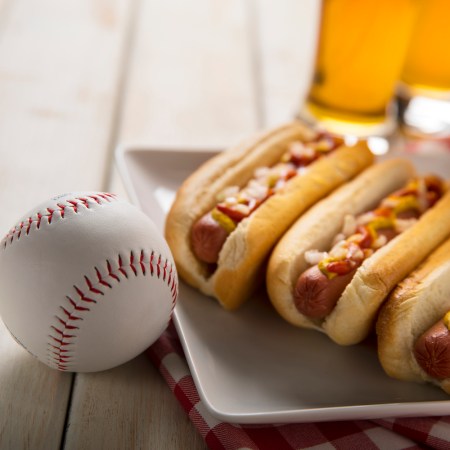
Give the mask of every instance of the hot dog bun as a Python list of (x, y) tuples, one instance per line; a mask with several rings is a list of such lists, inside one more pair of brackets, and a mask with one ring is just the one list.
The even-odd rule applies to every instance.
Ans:
[(228, 237), (219, 255), (217, 267), (212, 274), (208, 272), (208, 266), (197, 259), (192, 250), (190, 239), (190, 232), (195, 222), (216, 204), (218, 194), (231, 185), (244, 186), (251, 178), (256, 168), (275, 164), (284, 153), (289, 142), (312, 139), (316, 134), (300, 122), (293, 122), (270, 131), (262, 133), (240, 145), (226, 151), (211, 159), (188, 178), (180, 188), (166, 221), (165, 235), (174, 256), (180, 276), (188, 283), (207, 295), (215, 297), (225, 309), (234, 309), (249, 297), (261, 277), (261, 268), (273, 245), (299, 215), (338, 186), (352, 178), (373, 162), (373, 156), (364, 143), (351, 147), (343, 146), (329, 155), (313, 163), (304, 174), (293, 178), (288, 181), (282, 191), (272, 196), (247, 218), (241, 221), (237, 227)]
[(450, 194), (446, 195), (413, 226), (401, 234), (364, 261), (343, 293), (331, 313), (323, 320), (311, 319), (300, 313), (294, 304), (293, 293), (296, 280), (309, 266), (305, 259), (305, 252), (312, 249), (325, 251), (329, 249), (334, 238), (342, 227), (345, 215), (350, 214), (356, 215), (374, 206), (389, 193), (403, 186), (414, 174), (414, 168), (407, 160), (393, 159), (375, 165), (365, 171), (350, 183), (345, 185), (311, 209), (296, 222), (275, 247), (270, 259), (266, 279), (269, 296), (276, 310), (289, 322), (297, 326), (316, 329), (325, 333), (338, 344), (345, 345), (355, 344), (363, 340), (371, 331), (378, 309), (392, 288), (408, 274), (435, 248), (450, 234)]
[(430, 382), (436, 384), (450, 394), (450, 378), (439, 380), (428, 375), (420, 366), (414, 356), (413, 350), (416, 340), (447, 313), (450, 309), (450, 238), (434, 252), (414, 271), (397, 286), (381, 309), (376, 326), (378, 342), (378, 353), (381, 364), (388, 375), (397, 379), (420, 382)]

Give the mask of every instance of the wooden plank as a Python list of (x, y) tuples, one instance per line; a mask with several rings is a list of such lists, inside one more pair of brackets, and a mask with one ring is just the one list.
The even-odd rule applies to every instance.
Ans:
[(252, 77), (252, 61), (247, 20), (247, 13), (244, 0), (221, 1), (217, 0), (199, 0), (192, 2), (173, 0), (166, 2), (151, 0), (143, 2), (137, 38), (124, 106), (120, 138), (121, 142), (142, 142), (151, 145), (171, 145), (175, 146), (208, 145), (215, 147), (230, 144), (258, 128), (254, 85)]
[(256, 59), (258, 82), (260, 89), (259, 93), (260, 97), (262, 122), (266, 126), (272, 126), (291, 119), (297, 114), (307, 92), (312, 72), (315, 53), (321, 2), (316, 0), (259, 0), (252, 3), (252, 30)]
[(69, 424), (65, 446), (65, 450), (95, 449), (207, 449), (201, 437), (196, 431), (159, 373), (144, 354), (128, 363), (108, 371), (90, 374), (78, 374), (76, 380)]
[(0, 0), (0, 34), (1, 32), (2, 23), (7, 20), (8, 12), (8, 7), (11, 4), (12, 0)]
[[(104, 1), (78, 0), (74, 2), (58, 0), (10, 0), (4, 3), (7, 14), (1, 17), (0, 30), (0, 150), (1, 154), (0, 177), (0, 202), (2, 209), (0, 224), (4, 233), (29, 209), (54, 194), (74, 190), (101, 189), (110, 145), (110, 129), (114, 119), (116, 93), (121, 75), (121, 58), (123, 46), (126, 40), (131, 3), (126, 0)], [(73, 375), (55, 372), (33, 359), (12, 340), (2, 324), (0, 330), (0, 345), (2, 357), (0, 361), (0, 448), (41, 448), (52, 449), (60, 447)]]
[[(0, 200), (5, 211), (14, 212), (19, 197), (23, 208), (30, 208), (47, 197), (63, 191), (86, 189), (102, 189), (105, 177), (105, 159), (109, 157), (110, 131), (114, 119), (116, 92), (121, 76), (121, 59), (132, 2), (126, 0), (100, 1), (81, 0), (76, 2), (52, 0), (39, 0), (35, 1), (15, 0), (10, 9), (7, 22), (3, 24), (0, 42), (0, 146), (2, 157)], [(3, 228), (19, 217), (3, 214), (0, 221)]]
[(0, 352), (1, 356), (0, 369), (0, 448), (5, 449), (58, 449), (61, 442), (72, 378), (72, 374), (65, 374), (50, 369), (34, 359), (11, 339), (3, 323), (0, 323)]
[[(129, 72), (125, 88), (119, 137), (119, 143), (145, 143), (151, 146), (226, 146), (249, 134), (257, 128), (255, 93), (252, 81), (252, 69), (245, 1), (200, 0), (193, 3), (182, 0), (163, 2), (156, 0), (142, 0), (138, 15)], [(160, 376), (150, 364), (139, 358), (127, 364), (101, 374), (83, 375), (77, 377), (66, 439), (66, 449), (129, 448), (147, 448), (170, 449), (176, 448), (205, 449), (205, 444)], [(122, 188), (113, 171), (111, 190), (120, 192)], [(105, 405), (110, 404), (112, 395), (115, 403), (114, 409), (105, 411)], [(131, 424), (123, 424), (126, 416)]]

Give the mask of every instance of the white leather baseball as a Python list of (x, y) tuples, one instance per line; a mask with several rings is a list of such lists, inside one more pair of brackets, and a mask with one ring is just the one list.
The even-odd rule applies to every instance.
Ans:
[(177, 298), (178, 280), (174, 262), (168, 246), (150, 219), (136, 207), (111, 194), (94, 192), (64, 194), (45, 202), (23, 217), (1, 242), (0, 255), (0, 315), (13, 337), (33, 355), (48, 366), (63, 371), (86, 372), (105, 370), (124, 363), (142, 352), (158, 338), (169, 322)]

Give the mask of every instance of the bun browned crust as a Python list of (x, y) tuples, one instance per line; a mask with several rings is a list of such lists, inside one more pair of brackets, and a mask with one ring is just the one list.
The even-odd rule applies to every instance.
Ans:
[(363, 263), (341, 296), (332, 312), (323, 320), (313, 320), (300, 313), (295, 306), (293, 299), (294, 286), (298, 278), (309, 266), (304, 258), (305, 251), (313, 249), (324, 251), (329, 250), (333, 239), (341, 229), (346, 214), (356, 215), (373, 207), (384, 197), (404, 185), (414, 174), (414, 169), (407, 160), (395, 159), (380, 163), (368, 169), (350, 183), (345, 185), (311, 209), (296, 222), (275, 247), (270, 260), (266, 280), (270, 299), (278, 312), (289, 322), (300, 327), (316, 329), (325, 333), (335, 342), (342, 345), (350, 345), (358, 343), (365, 339), (373, 328), (378, 309), (394, 286), (406, 276), (450, 234), (450, 193), (448, 193), (412, 227), (391, 241)]
[(269, 262), (266, 279), (266, 283), (270, 299), (278, 313), (289, 322), (296, 326), (324, 331), (322, 321), (312, 320), (300, 313), (295, 306), (293, 299), (294, 286), (298, 278), (309, 266), (305, 258), (305, 252), (312, 249), (323, 251), (329, 250), (336, 235), (341, 231), (345, 216), (349, 214), (357, 215), (377, 205), (382, 198), (404, 185), (416, 173), (411, 163), (402, 159), (392, 159), (372, 166), (350, 182), (342, 186), (326, 198), (314, 206), (295, 223), (279, 242), (272, 253)]
[(399, 283), (381, 309), (376, 325), (378, 344), (378, 352), (380, 363), (388, 375), (397, 379), (420, 382), (430, 382), (439, 386), (450, 394), (450, 379), (438, 380), (429, 376), (418, 364), (413, 353), (414, 344), (419, 337), (439, 320), (450, 310), (450, 239), (448, 239), (415, 270), (409, 276)]
[(188, 178), (180, 188), (166, 221), (165, 235), (173, 254), (180, 276), (188, 283), (207, 295), (215, 297), (225, 309), (233, 309), (242, 304), (257, 286), (263, 264), (273, 246), (289, 226), (308, 208), (337, 187), (355, 176), (373, 162), (373, 156), (365, 144), (360, 143), (353, 147), (343, 146), (329, 155), (312, 164), (304, 174), (293, 178), (287, 182), (283, 190), (268, 199), (249, 217), (243, 220), (228, 237), (220, 253), (217, 268), (211, 276), (208, 272), (208, 268), (196, 258), (191, 248), (190, 233), (193, 224), (203, 215), (215, 206), (217, 196), (225, 187), (233, 185), (244, 186), (252, 177), (257, 167), (274, 165), (286, 150), (288, 143), (298, 140), (304, 141), (313, 138), (316, 133), (299, 122), (292, 122), (259, 135), (234, 148), (228, 150), (211, 159)]
[(352, 281), (345, 290), (332, 313), (328, 316), (324, 324), (324, 329), (333, 340), (342, 345), (350, 345), (362, 341), (372, 329), (379, 309), (392, 289), (411, 272), (434, 250), (450, 235), (450, 192), (448, 192), (436, 205), (425, 213), (412, 227), (405, 231), (379, 250), (371, 257), (367, 259), (357, 271)]

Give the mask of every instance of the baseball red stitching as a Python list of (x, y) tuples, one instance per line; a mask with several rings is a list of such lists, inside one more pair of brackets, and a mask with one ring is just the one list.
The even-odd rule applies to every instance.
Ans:
[(32, 229), (32, 225), (35, 224), (35, 228), (39, 230), (43, 221), (47, 220), (47, 224), (51, 224), (55, 217), (59, 216), (60, 218), (64, 219), (67, 207), (68, 208), (72, 209), (74, 213), (78, 213), (81, 206), (89, 210), (91, 206), (89, 202), (93, 201), (100, 205), (104, 203), (108, 203), (116, 199), (115, 194), (105, 193), (98, 193), (80, 197), (76, 197), (72, 199), (67, 199), (63, 202), (58, 202), (55, 208), (47, 208), (43, 211), (45, 212), (39, 211), (33, 216), (26, 218), (11, 229), (3, 239), (3, 248), (6, 248), (8, 244), (12, 244), (14, 240), (19, 240), (24, 232), (27, 236)]
[[(142, 250), (138, 259), (131, 251), (128, 262), (124, 264), (122, 257), (118, 255), (118, 269), (114, 270), (110, 262), (106, 261), (107, 278), (103, 276), (99, 269), (95, 267), (96, 280), (92, 281), (88, 276), (83, 276), (86, 284), (84, 290), (74, 285), (75, 295), (66, 296), (67, 305), (60, 306), (60, 312), (55, 317), (58, 325), (51, 325), (48, 346), (48, 353), (49, 363), (63, 371), (68, 370), (68, 365), (73, 359), (71, 349), (77, 336), (75, 331), (80, 328), (72, 323), (83, 320), (83, 316), (90, 311), (90, 307), (98, 301), (97, 297), (104, 295), (105, 288), (112, 289), (114, 282), (121, 283), (121, 277), (128, 279), (127, 267), (137, 277), (141, 272), (145, 277), (149, 274), (153, 277), (156, 269), (156, 276), (169, 286), (172, 298), (172, 302), (169, 321), (172, 316), (177, 297), (178, 291), (176, 272), (170, 260), (163, 261), (161, 255), (157, 255), (152, 250), (149, 260), (145, 261), (144, 251)], [(2, 241), (3, 250), (24, 235), (29, 235), (32, 230), (39, 230), (43, 222), (50, 226), (56, 217), (64, 219), (68, 208), (76, 214), (80, 213), (80, 208), (90, 209), (93, 201), (99, 205), (117, 200), (115, 194), (105, 193), (96, 193), (80, 197), (76, 197), (56, 203), (56, 207), (48, 207), (25, 219), (12, 228)]]
[[(105, 293), (103, 288), (112, 289), (114, 282), (120, 283), (121, 279), (128, 279), (127, 267), (131, 270), (134, 275), (155, 276), (162, 281), (169, 287), (172, 298), (172, 302), (169, 321), (172, 315), (176, 302), (178, 292), (177, 279), (173, 265), (169, 260), (152, 251), (147, 262), (145, 260), (145, 252), (141, 249), (139, 258), (136, 258), (134, 252), (130, 252), (128, 260), (125, 264), (122, 255), (117, 256), (118, 269), (114, 270), (109, 260), (106, 261), (107, 279), (103, 276), (98, 268), (94, 267), (97, 279), (93, 281), (87, 276), (83, 276), (86, 284), (84, 289), (73, 285), (76, 296), (65, 296), (68, 304), (60, 307), (60, 314), (55, 316), (60, 326), (51, 326), (48, 345), (48, 355), (49, 363), (62, 371), (69, 370), (68, 364), (72, 362), (74, 357), (71, 353), (71, 349), (76, 342), (76, 331), (80, 328), (68, 322), (83, 320), (83, 314), (89, 312), (92, 305), (98, 302)], [(73, 297), (78, 297), (75, 301)]]

